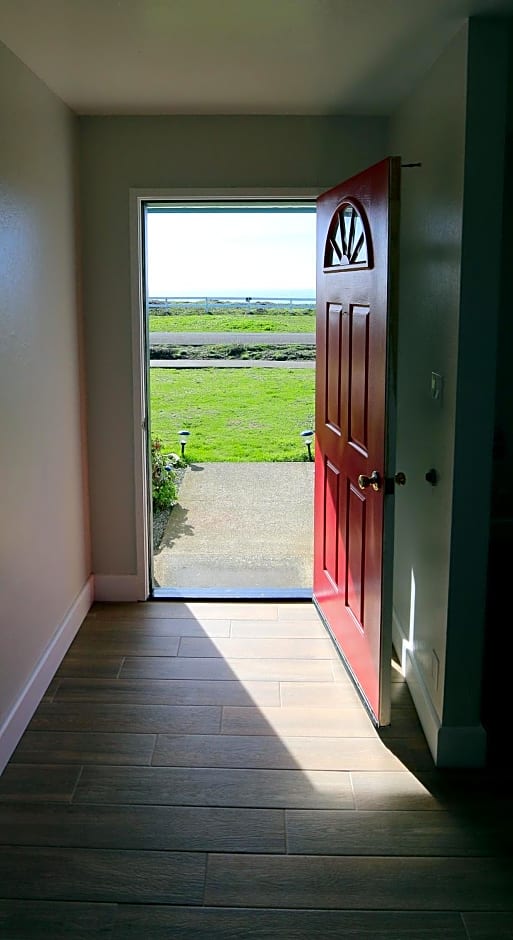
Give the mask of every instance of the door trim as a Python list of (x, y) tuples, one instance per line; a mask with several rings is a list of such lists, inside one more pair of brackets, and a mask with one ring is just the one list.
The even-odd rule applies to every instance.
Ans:
[(148, 475), (149, 460), (146, 424), (148, 420), (147, 383), (147, 364), (148, 348), (144, 310), (144, 274), (142, 262), (143, 238), (143, 207), (146, 202), (237, 201), (253, 201), (257, 202), (297, 200), (314, 201), (327, 186), (312, 188), (271, 187), (267, 188), (130, 188), (129, 193), (130, 264), (131, 322), (132, 330), (132, 353), (134, 488), (136, 539), (136, 570), (135, 581), (138, 601), (148, 600), (151, 590), (150, 577), (149, 514), (152, 508), (149, 504)]

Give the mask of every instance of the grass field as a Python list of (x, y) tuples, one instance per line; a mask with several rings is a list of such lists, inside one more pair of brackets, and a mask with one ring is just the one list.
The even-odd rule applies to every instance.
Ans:
[(193, 462), (228, 461), (293, 461), (306, 459), (306, 448), (300, 436), (302, 430), (313, 428), (315, 370), (265, 369), (253, 367), (246, 370), (210, 369), (175, 370), (154, 368), (150, 370), (151, 435), (160, 437), (166, 451), (180, 452), (178, 430), (186, 429), (191, 432), (185, 455)]
[(315, 315), (311, 314), (293, 315), (288, 314), (270, 315), (238, 315), (230, 313), (224, 314), (213, 314), (157, 316), (149, 316), (149, 332), (221, 332), (230, 331), (253, 332), (315, 332)]

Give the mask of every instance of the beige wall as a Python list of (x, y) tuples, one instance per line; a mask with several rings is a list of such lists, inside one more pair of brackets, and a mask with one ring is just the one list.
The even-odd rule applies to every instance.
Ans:
[[(394, 592), (396, 645), (401, 646), (411, 686), (428, 738), (440, 764), (484, 760), (485, 738), (481, 724), (481, 693), (494, 411), (497, 329), (501, 308), (500, 294), (505, 163), (509, 39), (506, 21), (476, 18), (457, 37), (394, 117), (391, 132), (392, 147), (407, 161), (422, 161), (422, 168), (404, 171), (402, 213), (398, 387), (398, 468), (405, 471), (409, 482), (396, 498), (396, 550)], [(430, 397), (430, 377), (432, 370), (444, 376), (443, 400), (438, 404)], [(423, 477), (431, 466), (439, 473), (439, 485), (432, 489)], [(484, 231), (487, 248), (482, 249)]]
[(309, 187), (325, 188), (385, 156), (387, 123), (382, 119), (269, 117), (101, 118), (81, 118), (80, 133), (84, 250), (84, 272), (88, 389), (92, 543), (94, 572), (101, 576), (129, 576), (136, 572), (134, 464), (133, 449), (132, 369), (128, 214), (130, 187), (148, 188)]
[[(401, 217), (400, 308), (398, 366), (397, 468), (407, 473), (407, 485), (396, 494), (396, 516), (394, 600), (396, 623), (405, 641), (412, 644), (415, 662), (437, 715), (441, 719), (443, 698), (450, 548), (460, 284), (465, 135), (467, 30), (462, 31), (394, 116), (391, 129), (391, 149), (401, 154), (404, 162), (422, 162), (422, 167), (403, 170)], [(430, 384), (432, 371), (443, 375), (443, 396), (440, 404), (431, 399)], [(440, 478), (437, 487), (431, 487), (425, 480), (425, 472), (435, 467)], [(433, 651), (439, 659), (438, 682), (433, 664)]]
[(89, 576), (80, 400), (80, 374), (78, 352), (74, 174), (75, 118), (4, 46), (0, 45), (0, 450), (1, 457), (0, 532), (0, 771), (14, 722), (23, 724), (23, 698)]

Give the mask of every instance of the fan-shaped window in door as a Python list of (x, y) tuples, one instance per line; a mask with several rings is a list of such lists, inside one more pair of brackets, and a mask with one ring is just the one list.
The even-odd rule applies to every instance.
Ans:
[(325, 247), (324, 268), (352, 268), (359, 267), (366, 268), (370, 267), (370, 246), (367, 234), (367, 227), (360, 211), (353, 205), (349, 203), (343, 203), (336, 211), (330, 224)]

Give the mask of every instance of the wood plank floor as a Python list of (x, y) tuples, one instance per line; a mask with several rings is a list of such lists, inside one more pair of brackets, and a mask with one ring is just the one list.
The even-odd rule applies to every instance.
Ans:
[(311, 603), (160, 603), (96, 605), (88, 615), (0, 781), (0, 940), (103, 938), (107, 940), (231, 940), (235, 938), (428, 940), (513, 940), (513, 822), (510, 774), (493, 771), (436, 771), (399, 669), (392, 668), (393, 710), (391, 727), (376, 733)]

